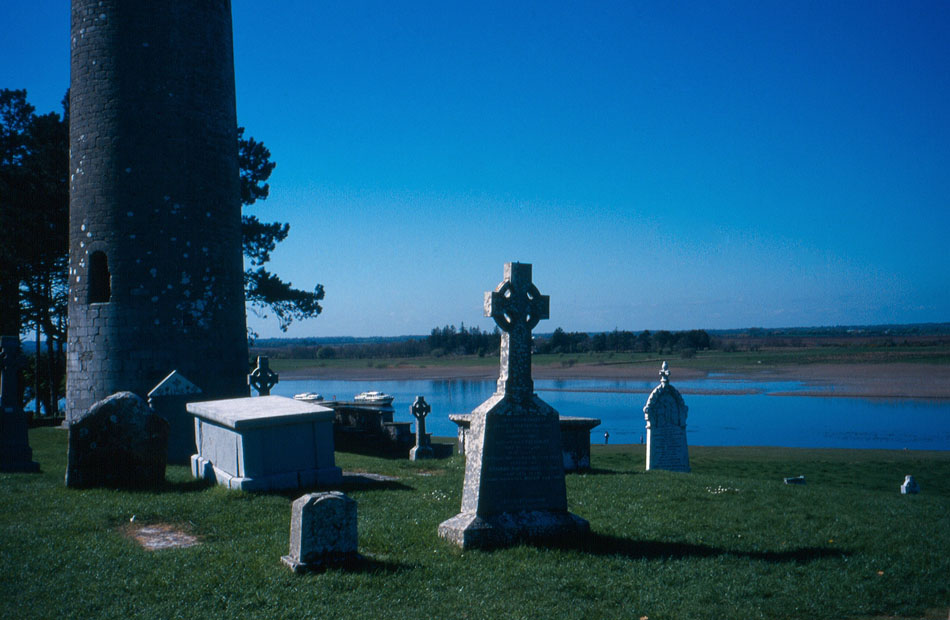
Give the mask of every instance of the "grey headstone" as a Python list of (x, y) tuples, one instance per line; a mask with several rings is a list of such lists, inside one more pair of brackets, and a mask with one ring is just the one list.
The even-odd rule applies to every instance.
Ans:
[(530, 264), (506, 263), (504, 281), (494, 291), (485, 294), (485, 313), (494, 319), (502, 331), (499, 376), (496, 392), (472, 412), (470, 429), (466, 439), (466, 467), (461, 512), (439, 525), (438, 534), (465, 549), (505, 546), (521, 541), (552, 540), (567, 542), (589, 536), (589, 523), (568, 512), (558, 413), (534, 394), (531, 373), (532, 329), (549, 314), (549, 298), (540, 294), (532, 281)]
[(186, 404), (201, 399), (202, 391), (175, 369), (148, 393), (148, 404), (158, 414), (169, 422), (168, 463), (188, 464), (192, 455), (197, 453), (195, 437), (195, 424), (193, 416), (186, 411)]
[(912, 475), (906, 475), (905, 480), (901, 486), (901, 494), (918, 494), (920, 491), (920, 487)]
[(290, 531), (290, 554), (281, 557), (282, 562), (298, 573), (330, 566), (345, 565), (358, 559), (357, 502), (339, 492), (325, 492), (304, 495), (293, 502)]
[(686, 421), (688, 409), (681, 395), (669, 382), (668, 364), (664, 360), (660, 373), (661, 382), (651, 393), (643, 410), (646, 423), (647, 446), (646, 451), (646, 470), (657, 469), (681, 472), (690, 472), (686, 432)]
[(417, 419), (416, 434), (416, 444), (410, 451), (409, 458), (414, 461), (416, 460), (429, 459), (434, 457), (434, 453), (431, 443), (430, 435), (426, 433), (425, 420), (426, 416), (430, 413), (431, 407), (425, 400), (423, 396), (417, 396), (410, 408), (410, 412)]
[(20, 351), (19, 339), (15, 336), (3, 336), (0, 340), (0, 471), (9, 472), (39, 472), (39, 464), (32, 460), (32, 451), (29, 445), (27, 413), (21, 408), (19, 389), (19, 372), (25, 364), (25, 360)]
[(143, 399), (131, 392), (120, 392), (98, 402), (70, 423), (69, 432), (66, 479), (66, 486), (74, 488), (99, 487), (122, 488), (144, 488), (162, 485), (165, 479), (169, 425), (166, 420), (152, 411)]

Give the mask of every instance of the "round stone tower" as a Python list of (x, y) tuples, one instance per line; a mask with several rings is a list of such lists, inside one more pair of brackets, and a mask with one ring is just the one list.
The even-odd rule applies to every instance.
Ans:
[(127, 0), (72, 0), (70, 122), (70, 281), (67, 388), (67, 422), (107, 395), (126, 389), (143, 396), (175, 368), (202, 390), (208, 399), (246, 395), (247, 353), (230, 1), (226, 0), (165, 0), (156, 3)]

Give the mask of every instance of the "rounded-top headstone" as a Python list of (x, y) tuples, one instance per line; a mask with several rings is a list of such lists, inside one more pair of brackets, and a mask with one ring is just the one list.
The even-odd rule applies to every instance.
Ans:
[(119, 392), (97, 402), (69, 424), (69, 440), (67, 461), (66, 486), (76, 488), (90, 487), (141, 488), (160, 485), (164, 483), (169, 429), (168, 422), (151, 410), (143, 399), (131, 392)]
[(290, 535), (290, 553), (281, 560), (296, 572), (313, 570), (329, 565), (343, 565), (356, 559), (358, 539), (356, 501), (339, 492), (311, 493), (300, 497), (293, 502)]

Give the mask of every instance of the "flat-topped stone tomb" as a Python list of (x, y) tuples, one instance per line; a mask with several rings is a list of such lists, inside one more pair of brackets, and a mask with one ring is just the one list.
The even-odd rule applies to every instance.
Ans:
[(196, 478), (211, 480), (229, 488), (247, 490), (289, 489), (339, 483), (342, 478), (342, 471), (334, 464), (333, 411), (326, 407), (279, 396), (254, 397), (189, 403), (186, 408), (195, 418), (195, 437), (198, 453), (192, 456), (192, 471)]

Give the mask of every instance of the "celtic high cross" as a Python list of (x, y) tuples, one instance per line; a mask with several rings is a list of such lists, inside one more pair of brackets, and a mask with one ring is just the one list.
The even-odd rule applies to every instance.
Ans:
[(549, 296), (541, 295), (532, 281), (532, 264), (516, 263), (505, 263), (504, 279), (494, 291), (485, 293), (485, 315), (493, 318), (501, 330), (500, 370), (497, 391), (515, 398), (529, 397), (534, 393), (531, 374), (532, 330), (540, 320), (549, 318)]

